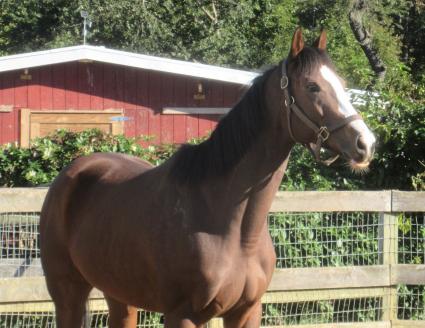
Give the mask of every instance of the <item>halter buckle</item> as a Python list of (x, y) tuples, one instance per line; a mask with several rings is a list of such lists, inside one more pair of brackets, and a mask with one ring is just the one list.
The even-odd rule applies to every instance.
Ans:
[(326, 126), (322, 126), (322, 128), (321, 126), (318, 132), (318, 139), (319, 137), (322, 141), (326, 141), (329, 138), (330, 134), (330, 133), (327, 127)]
[(295, 102), (295, 100), (293, 96), (290, 96), (290, 103), (288, 103), (288, 102), (285, 98), (284, 102), (286, 107), (288, 107), (292, 106)]
[(283, 77), (282, 75), (280, 82), (280, 86), (282, 90), (286, 89), (288, 87), (289, 81), (288, 77), (285, 74)]

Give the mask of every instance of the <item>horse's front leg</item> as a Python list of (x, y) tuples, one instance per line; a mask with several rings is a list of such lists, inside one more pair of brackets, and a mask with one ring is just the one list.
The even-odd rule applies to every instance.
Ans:
[(205, 325), (199, 321), (199, 316), (192, 312), (190, 304), (183, 304), (174, 310), (174, 311), (164, 314), (164, 328), (201, 328)]
[(259, 328), (261, 323), (262, 311), (262, 305), (260, 300), (251, 307), (244, 309), (223, 317), (224, 328)]
[(109, 310), (109, 328), (136, 328), (137, 322), (137, 308), (131, 306), (117, 301), (110, 297), (105, 295)]
[(190, 319), (178, 317), (175, 317), (171, 315), (165, 315), (165, 317), (164, 328), (201, 328), (205, 325), (201, 324), (197, 324)]

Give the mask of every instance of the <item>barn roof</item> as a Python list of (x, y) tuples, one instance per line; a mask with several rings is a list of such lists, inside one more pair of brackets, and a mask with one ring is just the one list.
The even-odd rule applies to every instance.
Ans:
[[(256, 72), (233, 69), (222, 67), (160, 57), (144, 55), (135, 53), (105, 48), (101, 46), (80, 45), (78, 46), (67, 47), (0, 57), (0, 73), (2, 72), (76, 61), (93, 61), (158, 71), (169, 73), (234, 83), (246, 85), (250, 84), (254, 78), (260, 74)], [(367, 93), (363, 90), (349, 89), (348, 92), (352, 99), (353, 105), (365, 104), (361, 98)]]
[(158, 57), (139, 54), (96, 46), (81, 45), (77, 46), (67, 47), (0, 57), (0, 72), (29, 68), (75, 61), (94, 61), (112, 64), (123, 65), (138, 68), (196, 77), (235, 83), (242, 84), (248, 84), (259, 74), (254, 72), (233, 69), (184, 61)]

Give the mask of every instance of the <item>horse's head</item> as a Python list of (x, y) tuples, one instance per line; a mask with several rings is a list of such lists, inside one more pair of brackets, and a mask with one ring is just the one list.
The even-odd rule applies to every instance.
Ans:
[(320, 157), (320, 148), (324, 147), (344, 157), (354, 170), (363, 170), (367, 168), (373, 156), (376, 138), (366, 125), (361, 117), (353, 107), (344, 89), (343, 81), (336, 72), (326, 52), (326, 34), (323, 30), (313, 47), (305, 47), (301, 29), (297, 29), (293, 37), (290, 53), (286, 62), (282, 62), (281, 69), (281, 85), (284, 95), (284, 102), (286, 106), (289, 132), (294, 141), (308, 145), (318, 161)]

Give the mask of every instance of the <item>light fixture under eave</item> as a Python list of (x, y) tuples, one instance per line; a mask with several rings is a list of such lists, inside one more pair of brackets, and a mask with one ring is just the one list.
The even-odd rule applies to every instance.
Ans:
[(197, 91), (193, 96), (194, 99), (197, 100), (204, 100), (205, 98), (204, 88), (202, 82), (198, 82), (197, 87)]
[(32, 76), (33, 75), (29, 74), (29, 72), (28, 68), (25, 68), (23, 74), (20, 75), (20, 79), (23, 80), (32, 80)]

